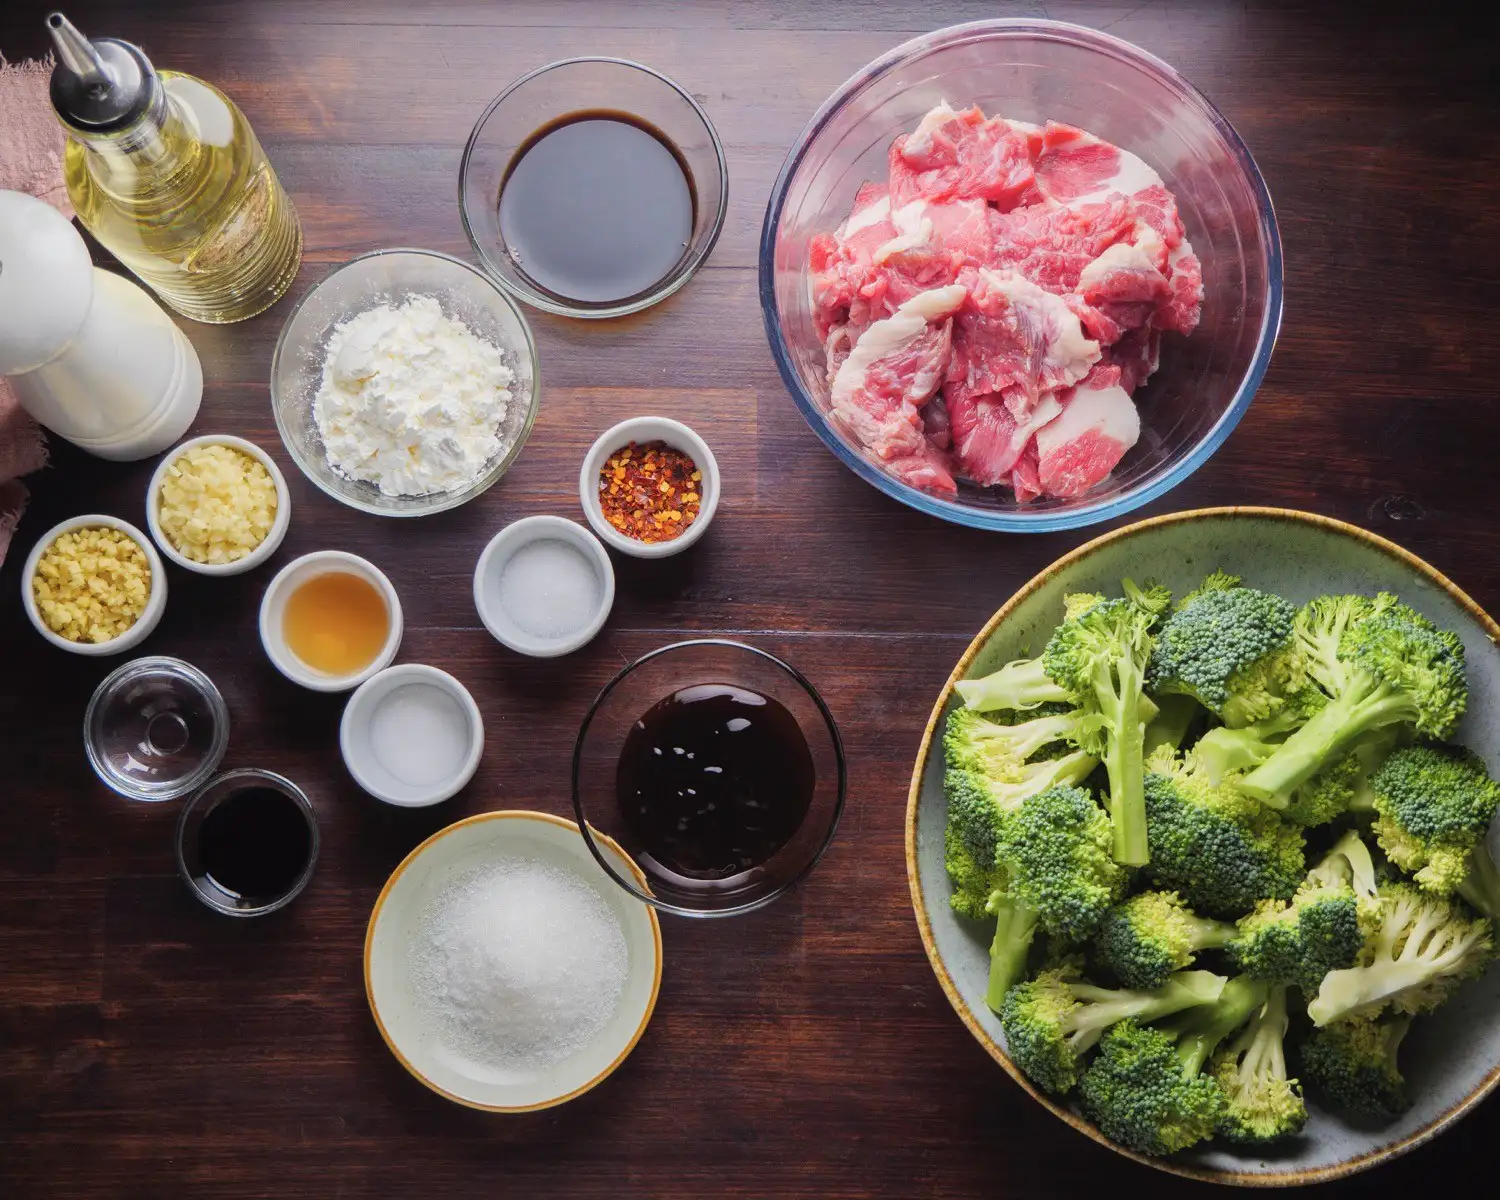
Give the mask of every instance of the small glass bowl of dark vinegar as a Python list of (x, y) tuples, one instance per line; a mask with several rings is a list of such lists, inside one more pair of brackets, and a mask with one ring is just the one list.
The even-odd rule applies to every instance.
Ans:
[[(831, 712), (811, 684), (791, 666), (765, 651), (727, 640), (693, 640), (655, 650), (623, 670), (601, 692), (581, 726), (573, 762), (573, 802), (581, 830), (602, 867), (627, 891), (660, 909), (693, 917), (732, 916), (763, 907), (810, 873), (832, 840), (845, 799), (846, 771), (841, 739)], [(592, 837), (596, 831), (615, 840), (647, 875), (649, 889), (617, 870)]]
[(716, 244), (727, 212), (727, 170), (723, 147), (705, 111), (683, 87), (648, 67), (622, 58), (590, 57), (558, 61), (530, 73), (511, 85), (483, 111), (465, 148), (460, 169), (460, 207), (465, 230), (488, 275), (515, 298), (541, 310), (577, 318), (609, 318), (643, 310), (673, 294), (692, 278)]

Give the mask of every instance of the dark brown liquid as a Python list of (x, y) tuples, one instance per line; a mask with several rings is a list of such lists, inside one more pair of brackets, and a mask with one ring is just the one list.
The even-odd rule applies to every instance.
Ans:
[(541, 289), (568, 301), (599, 304), (621, 301), (651, 290), (679, 264), (691, 239), (697, 201), (690, 171), (680, 152), (659, 129), (628, 113), (596, 109), (569, 113), (536, 130), (519, 148), (507, 168), (499, 195), (500, 233), (506, 252), (518, 269)]
[(793, 714), (773, 698), (727, 684), (704, 684), (683, 689), (657, 703), (636, 722), (626, 739), (617, 768), (617, 798), (623, 815), (639, 844), (641, 865), (648, 869), (659, 868), (686, 880), (723, 880), (764, 864), (795, 835), (810, 807), (816, 779), (813, 758)]
[(299, 880), (308, 863), (312, 847), (311, 831), (302, 809), (293, 799), (272, 788), (250, 787), (227, 796), (204, 817), (197, 835), (197, 863), (192, 872), (198, 882), (220, 890), (230, 899), (254, 905), (272, 902), (287, 894)]

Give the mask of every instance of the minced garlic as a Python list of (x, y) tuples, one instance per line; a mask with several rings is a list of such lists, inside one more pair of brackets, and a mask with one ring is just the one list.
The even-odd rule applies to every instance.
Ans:
[(217, 565), (232, 563), (253, 552), (270, 533), (278, 509), (275, 482), (262, 463), (234, 447), (214, 444), (192, 447), (171, 463), (164, 475), (160, 489), (158, 517), (160, 528), (175, 550), (194, 562)]
[(152, 584), (150, 564), (141, 546), (127, 533), (110, 527), (86, 527), (63, 533), (41, 554), (31, 585), (38, 610), (48, 628), (67, 641), (101, 643), (109, 641), (131, 628), (145, 611)]

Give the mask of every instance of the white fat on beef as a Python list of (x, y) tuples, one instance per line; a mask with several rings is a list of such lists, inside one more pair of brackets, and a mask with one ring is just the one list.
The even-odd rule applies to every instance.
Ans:
[(879, 267), (897, 255), (931, 245), (935, 225), (925, 214), (928, 206), (925, 200), (917, 199), (889, 213), (891, 223), (897, 231), (897, 235), (877, 248), (872, 257), (872, 262)]
[(846, 221), (836, 232), (835, 236), (841, 241), (846, 240), (864, 229), (885, 221), (891, 214), (889, 195), (885, 195), (874, 202), (853, 212)]
[(1085, 266), (1080, 274), (1078, 291), (1084, 294), (1100, 286), (1109, 275), (1118, 272), (1123, 272), (1153, 275), (1159, 273), (1150, 255), (1143, 249), (1125, 242), (1119, 242), (1110, 246)]
[[(949, 317), (962, 306), (968, 290), (960, 284), (923, 291), (901, 305), (893, 315), (875, 323), (865, 330), (835, 374), (831, 390), (832, 402), (836, 407), (849, 402), (864, 386), (872, 366), (896, 354), (924, 333), (930, 323)], [(944, 363), (936, 365), (939, 378), (933, 380), (921, 379), (913, 383), (912, 391), (924, 400), (936, 390)]]
[(1061, 297), (1040, 287), (1014, 271), (997, 272), (983, 267), (979, 273), (982, 283), (1006, 297), (1019, 316), (1024, 315), (1024, 326), (1035, 331), (1041, 358), (1037, 364), (1038, 390), (1045, 391), (1070, 385), (1084, 378), (1102, 355), (1100, 344), (1086, 336), (1078, 316)]
[(902, 156), (912, 160), (924, 158), (931, 150), (933, 133), (958, 115), (946, 101), (941, 101), (926, 113), (917, 127), (907, 138), (902, 147)]
[(1103, 480), (1140, 437), (1139, 414), (1128, 393), (1116, 381), (1104, 386), (1078, 385), (1063, 401), (1062, 413), (1037, 431), (1038, 473), (1045, 493), (1069, 499), (1083, 495)]

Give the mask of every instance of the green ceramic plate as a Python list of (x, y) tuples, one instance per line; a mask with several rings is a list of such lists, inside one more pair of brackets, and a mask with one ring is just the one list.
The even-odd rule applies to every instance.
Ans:
[(1500, 627), (1464, 593), (1428, 564), (1369, 532), (1322, 517), (1288, 510), (1246, 508), (1187, 511), (1134, 524), (1090, 542), (1050, 566), (1011, 597), (971, 644), (936, 702), (913, 772), (906, 825), (907, 869), (919, 928), (935, 973), (954, 1007), (979, 1042), (1034, 1098), (1083, 1133), (1132, 1158), (1174, 1173), (1221, 1183), (1274, 1186), (1322, 1181), (1364, 1170), (1436, 1136), (1478, 1104), (1500, 1079), (1500, 1024), (1493, 1017), (1500, 1000), (1500, 968), (1466, 987), (1443, 1009), (1417, 1021), (1402, 1048), (1403, 1067), (1416, 1103), (1409, 1113), (1391, 1125), (1358, 1127), (1313, 1108), (1307, 1132), (1272, 1154), (1244, 1154), (1215, 1145), (1166, 1160), (1143, 1158), (1108, 1141), (1076, 1112), (1033, 1089), (1008, 1059), (998, 1021), (984, 1003), (989, 932), (955, 915), (948, 906), (951, 889), (942, 864), (946, 807), (941, 786), (940, 734), (956, 679), (982, 676), (1013, 659), (1039, 652), (1058, 620), (1065, 592), (1117, 590), (1121, 576), (1160, 581), (1180, 593), (1217, 567), (1298, 602), (1324, 592), (1391, 590), (1442, 626), (1460, 632), (1467, 650), (1471, 696), (1458, 739), (1483, 754), (1492, 772), (1500, 773), (1500, 758), (1493, 733), (1500, 710)]

